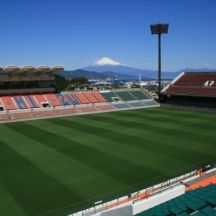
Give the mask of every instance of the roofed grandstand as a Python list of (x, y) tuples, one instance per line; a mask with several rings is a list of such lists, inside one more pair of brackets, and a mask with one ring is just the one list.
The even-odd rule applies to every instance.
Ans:
[(78, 113), (93, 112), (113, 110), (147, 107), (159, 106), (159, 104), (152, 99), (148, 92), (140, 89), (103, 91), (102, 92), (96, 91), (77, 91), (59, 92), (55, 82), (55, 72), (60, 72), (63, 68), (60, 66), (51, 67), (45, 66), (41, 66), (36, 68), (29, 66), (25, 66), (20, 68), (16, 66), (10, 66), (0, 69), (0, 121), (16, 120), (34, 118), (55, 116), (64, 115), (68, 115)]
[(182, 73), (167, 86), (162, 90), (163, 99), (165, 103), (172, 104), (188, 106), (193, 106), (208, 107), (215, 108), (216, 106), (216, 72), (185, 72), (183, 73)]

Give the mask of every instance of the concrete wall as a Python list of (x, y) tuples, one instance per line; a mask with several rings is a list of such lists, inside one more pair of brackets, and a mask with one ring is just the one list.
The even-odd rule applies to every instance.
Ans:
[(164, 191), (154, 195), (146, 199), (141, 200), (134, 203), (133, 206), (133, 215), (137, 214), (144, 211), (156, 206), (160, 204), (170, 200), (184, 194), (185, 192), (185, 186), (183, 185), (179, 185), (169, 189), (168, 189)]

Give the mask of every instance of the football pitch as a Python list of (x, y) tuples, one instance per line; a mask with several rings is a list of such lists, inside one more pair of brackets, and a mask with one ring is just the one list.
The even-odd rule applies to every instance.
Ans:
[(187, 172), (205, 165), (209, 162), (216, 161), (216, 114), (212, 113), (164, 108), (152, 108), (117, 112), (113, 112), (33, 121), (0, 124), (0, 215), (7, 216), (65, 216), (69, 213), (94, 205), (94, 202), (101, 200), (106, 201), (131, 193), (167, 179)]

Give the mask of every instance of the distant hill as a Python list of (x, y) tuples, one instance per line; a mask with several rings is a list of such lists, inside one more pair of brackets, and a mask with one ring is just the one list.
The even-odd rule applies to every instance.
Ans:
[[(128, 75), (138, 79), (139, 75), (143, 76), (142, 77), (142, 79), (156, 79), (157, 77), (157, 71), (145, 69), (140, 69), (126, 66), (121, 64), (121, 63), (106, 57), (104, 57), (95, 63), (95, 64), (82, 68), (87, 71), (92, 71), (100, 73), (109, 72), (115, 73), (119, 75), (128, 76)], [(171, 79), (175, 77), (177, 73), (169, 72), (163, 72), (164, 78), (168, 78)]]
[(85, 77), (89, 79), (105, 79), (109, 78), (114, 79), (133, 79), (138, 78), (138, 77), (130, 75), (126, 75), (113, 72), (104, 72), (98, 73), (100, 72), (89, 71), (82, 69), (76, 69), (78, 70), (69, 71), (65, 71), (59, 73), (66, 78), (81, 77)]

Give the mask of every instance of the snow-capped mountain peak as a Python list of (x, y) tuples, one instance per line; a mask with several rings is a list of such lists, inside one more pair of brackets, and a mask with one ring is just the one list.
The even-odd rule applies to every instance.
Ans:
[(100, 66), (104, 66), (108, 65), (115, 66), (121, 65), (121, 63), (117, 61), (113, 60), (112, 59), (107, 57), (104, 57), (102, 58), (95, 63), (95, 65)]

